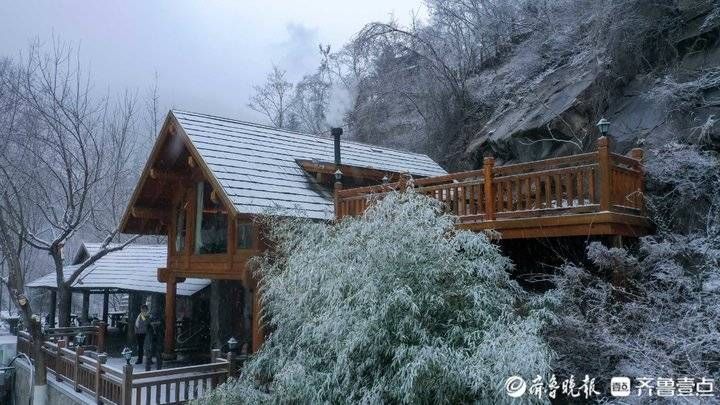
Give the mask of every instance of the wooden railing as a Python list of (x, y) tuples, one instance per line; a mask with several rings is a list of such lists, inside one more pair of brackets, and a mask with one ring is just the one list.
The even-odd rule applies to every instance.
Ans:
[(54, 341), (64, 340), (67, 341), (74, 341), (80, 334), (84, 335), (86, 340), (83, 345), (86, 349), (90, 349), (100, 353), (105, 352), (106, 348), (107, 325), (103, 322), (100, 322), (96, 325), (88, 326), (66, 327), (50, 328), (46, 329), (44, 334), (49, 340)]
[(598, 150), (594, 152), (506, 166), (495, 166), (493, 157), (485, 158), (483, 169), (440, 176), (367, 187), (337, 190), (335, 194), (336, 217), (362, 215), (372, 201), (393, 190), (401, 190), (410, 186), (417, 192), (441, 201), (447, 212), (457, 215), (461, 222), (490, 221), (501, 219), (539, 217), (543, 216), (608, 211), (642, 215), (644, 209), (643, 192), (644, 186), (641, 149), (633, 149), (629, 157), (609, 152), (607, 138), (598, 139)]
[[(216, 349), (211, 352), (211, 363), (207, 364), (134, 373), (132, 365), (124, 365), (120, 371), (107, 365), (107, 354), (87, 353), (83, 347), (77, 346), (73, 350), (68, 348), (66, 340), (62, 339), (55, 342), (45, 341), (42, 348), (46, 366), (58, 381), (64, 381), (72, 385), (76, 392), (84, 392), (94, 397), (97, 403), (124, 405), (180, 404), (203, 396), (209, 391), (236, 374), (240, 363), (233, 353), (228, 353), (227, 358), (220, 358), (220, 351)], [(32, 338), (27, 332), (19, 332), (17, 349), (19, 353), (24, 353), (33, 359)]]

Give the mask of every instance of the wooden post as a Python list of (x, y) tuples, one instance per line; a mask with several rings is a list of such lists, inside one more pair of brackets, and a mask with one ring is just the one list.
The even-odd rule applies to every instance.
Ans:
[(49, 320), (49, 326), (50, 328), (54, 328), (56, 324), (55, 319), (56, 321), (57, 305), (57, 292), (55, 289), (51, 289), (53, 290), (50, 290), (50, 297)]
[(495, 161), (493, 157), (489, 156), (484, 158), (483, 164), (483, 168), (485, 203), (485, 216), (486, 220), (495, 220), (495, 198), (493, 184), (493, 169)]
[(262, 326), (261, 317), (261, 306), (260, 293), (257, 287), (253, 289), (252, 317), (252, 352), (256, 352), (262, 344), (264, 339), (264, 334)]
[(236, 363), (235, 353), (233, 351), (229, 351), (227, 354), (228, 368), (228, 378), (232, 378), (236, 377), (237, 364)]
[(58, 381), (62, 381), (62, 376), (60, 371), (62, 363), (63, 350), (62, 349), (66, 347), (67, 342), (65, 338), (61, 338), (57, 343), (57, 347), (56, 370), (56, 380)]
[(106, 290), (103, 293), (103, 303), (101, 321), (107, 324), (109, 319), (108, 320), (109, 314), (109, 294)]
[(609, 147), (610, 147), (608, 138), (603, 136), (597, 140), (598, 150), (599, 179), (600, 181), (600, 211), (610, 211), (612, 202), (611, 199), (612, 184), (611, 173), (611, 165)]
[(337, 180), (334, 184), (334, 202), (335, 216), (336, 220), (342, 219), (343, 215), (341, 207), (341, 203), (339, 193), (342, 189), (343, 187), (341, 182)]
[(83, 355), (84, 351), (83, 347), (79, 346), (76, 346), (75, 358), (74, 379), (73, 384), (74, 382), (74, 390), (77, 392), (81, 392), (81, 389), (79, 385), (79, 375), (81, 364), (81, 356)]
[[(644, 216), (646, 212), (645, 208), (644, 197), (644, 170), (641, 164), (639, 168), (640, 172), (636, 191), (638, 194), (636, 200), (640, 214)], [(633, 148), (630, 152), (630, 156), (634, 159), (642, 163), (644, 157), (644, 153), (643, 149), (639, 148)]]
[(175, 339), (176, 317), (176, 295), (177, 279), (171, 275), (166, 282), (165, 309), (165, 325), (164, 346), (163, 357), (166, 359), (175, 359)]
[(106, 363), (107, 359), (107, 355), (103, 353), (102, 354), (98, 354), (97, 359), (96, 365), (95, 384), (95, 399), (98, 404), (102, 403), (100, 398), (101, 394), (101, 388), (100, 390), (102, 379), (102, 366)]
[(211, 357), (210, 362), (215, 364), (220, 356), (220, 349), (211, 349)]
[(98, 323), (97, 328), (98, 333), (97, 336), (97, 340), (96, 344), (98, 353), (105, 353), (106, 345), (107, 324), (102, 321)]
[(90, 294), (87, 290), (82, 293), (82, 302), (81, 325), (86, 325), (89, 321), (89, 314), (90, 298)]
[(132, 391), (133, 369), (133, 365), (129, 364), (125, 364), (123, 367), (123, 374), (121, 392), (121, 405), (132, 405)]

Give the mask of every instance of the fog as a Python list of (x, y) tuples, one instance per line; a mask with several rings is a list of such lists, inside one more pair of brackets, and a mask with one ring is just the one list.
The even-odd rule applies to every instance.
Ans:
[(49, 44), (54, 38), (79, 46), (83, 63), (91, 70), (95, 91), (114, 92), (129, 89), (143, 95), (152, 85), (156, 74), (162, 108), (173, 107), (258, 121), (263, 118), (246, 107), (253, 85), (262, 82), (268, 70), (275, 64), (288, 71), (288, 77), (295, 82), (302, 74), (312, 71), (319, 61), (318, 43), (329, 44), (337, 50), (365, 24), (372, 21), (386, 21), (392, 18), (408, 23), (413, 12), (423, 14), (423, 3), (418, 0), (398, 0), (391, 2), (376, 0), (338, 2), (334, 1), (301, 2), (297, 1), (155, 1), (129, 0), (120, 2), (27, 0), (28, 1), (5, 1), (0, 12), (0, 56), (15, 56), (36, 39)]

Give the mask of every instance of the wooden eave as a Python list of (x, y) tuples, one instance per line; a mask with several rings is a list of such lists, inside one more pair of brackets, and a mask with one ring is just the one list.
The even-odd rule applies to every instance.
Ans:
[[(216, 194), (228, 210), (229, 215), (233, 217), (237, 216), (237, 210), (225, 191), (196, 148), (189, 137), (170, 110), (159, 135), (155, 143), (121, 220), (120, 231), (124, 233), (153, 235), (158, 234), (165, 234), (165, 232), (159, 231), (157, 226), (151, 227), (144, 225), (137, 227), (130, 226), (130, 218), (158, 219), (158, 215), (162, 212), (166, 213), (165, 225), (169, 224), (169, 218), (170, 212), (169, 207), (150, 207), (137, 205), (143, 190), (151, 180), (163, 182), (176, 181), (181, 177), (182, 173), (172, 172), (155, 168), (158, 158), (169, 138), (176, 137), (181, 140), (190, 157), (201, 173), (205, 180), (209, 182)], [(188, 173), (187, 178), (191, 178), (192, 174)]]
[[(345, 177), (363, 180), (367, 180), (380, 183), (386, 176), (388, 181), (398, 181), (404, 173), (356, 166), (344, 164), (340, 164), (339, 168), (343, 175)], [(311, 174), (334, 175), (337, 168), (334, 162), (325, 162), (314, 160), (296, 159), (296, 163), (305, 171)], [(416, 176), (421, 179), (424, 176)]]

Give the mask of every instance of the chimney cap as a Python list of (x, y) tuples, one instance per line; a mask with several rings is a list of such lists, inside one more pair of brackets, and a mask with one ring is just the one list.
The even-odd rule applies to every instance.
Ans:
[(341, 127), (335, 127), (331, 128), (331, 134), (334, 136), (339, 136), (343, 134), (343, 128)]

